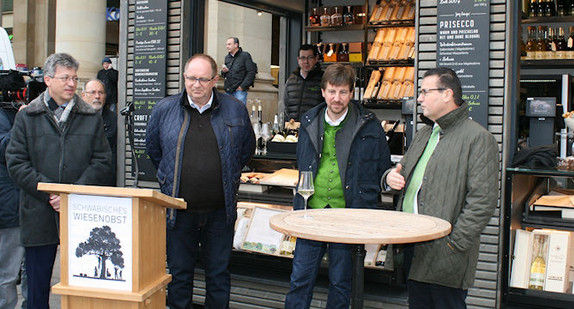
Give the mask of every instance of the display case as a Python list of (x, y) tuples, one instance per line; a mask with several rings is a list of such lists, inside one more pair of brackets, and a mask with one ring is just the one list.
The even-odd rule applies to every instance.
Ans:
[[(554, 196), (552, 192), (574, 192), (573, 171), (539, 170), (516, 168), (507, 168), (505, 184), (508, 193), (507, 198), (504, 202), (504, 227), (505, 233), (503, 243), (504, 258), (502, 262), (503, 273), (502, 280), (503, 303), (508, 306), (527, 306), (531, 308), (572, 308), (574, 304), (574, 294), (572, 294), (572, 266), (574, 249), (572, 239), (574, 228), (574, 217), (570, 218), (564, 212), (572, 209), (550, 206), (540, 206), (537, 201), (543, 196)], [(537, 270), (536, 259), (543, 247), (537, 249), (535, 241), (530, 238), (529, 234), (564, 235), (570, 239), (557, 248), (565, 253), (561, 260), (562, 269), (556, 266), (556, 254), (552, 253), (553, 244), (543, 248), (548, 252), (545, 258), (545, 266), (541, 276), (545, 285), (537, 287), (535, 282)], [(559, 288), (551, 287), (552, 280), (559, 280)], [(550, 275), (557, 271), (558, 275)]]

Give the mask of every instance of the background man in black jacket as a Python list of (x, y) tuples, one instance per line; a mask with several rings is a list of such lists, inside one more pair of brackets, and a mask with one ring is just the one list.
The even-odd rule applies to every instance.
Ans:
[(321, 91), (321, 81), (323, 72), (318, 61), (316, 48), (309, 44), (304, 44), (299, 49), (297, 58), (299, 66), (289, 77), (286, 83), (284, 92), (285, 120), (293, 119), (298, 122), (300, 117), (309, 110), (324, 101)]
[(97, 79), (101, 80), (104, 84), (106, 91), (106, 95), (108, 106), (112, 111), (116, 110), (118, 87), (117, 89), (118, 79), (118, 71), (112, 67), (112, 63), (110, 58), (106, 57), (102, 60), (102, 68), (97, 74)]
[(225, 78), (224, 87), (225, 92), (232, 95), (246, 104), (247, 92), (249, 87), (253, 86), (256, 74), (257, 74), (257, 66), (253, 61), (251, 55), (240, 47), (238, 38), (234, 37), (229, 37), (226, 43), (226, 47), (229, 53), (225, 58), (225, 63), (222, 68), (221, 75)]

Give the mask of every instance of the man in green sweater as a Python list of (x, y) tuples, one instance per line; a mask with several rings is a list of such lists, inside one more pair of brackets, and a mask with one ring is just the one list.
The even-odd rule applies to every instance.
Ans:
[[(315, 192), (309, 201), (309, 207), (316, 209), (329, 208), (375, 208), (380, 198), (379, 180), (384, 171), (390, 167), (390, 153), (380, 122), (372, 112), (365, 109), (356, 102), (352, 101), (356, 71), (349, 65), (333, 64), (326, 69), (321, 82), (322, 94), (326, 101), (307, 112), (301, 119), (297, 152), (297, 162), (299, 171), (311, 171), (314, 176)], [(286, 297), (285, 309), (309, 308), (315, 282), (323, 255), (328, 251), (329, 263), (329, 290), (326, 308), (349, 308), (352, 276), (352, 259), (350, 245), (298, 239), (294, 256), (290, 290)], [(294, 200), (294, 210), (304, 209), (304, 202), (301, 196), (297, 195)]]

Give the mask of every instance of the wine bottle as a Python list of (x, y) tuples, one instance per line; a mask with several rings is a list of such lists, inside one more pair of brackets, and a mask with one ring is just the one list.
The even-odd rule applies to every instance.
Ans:
[(526, 48), (527, 54), (526, 59), (535, 59), (536, 49), (536, 28), (533, 26), (529, 26), (527, 27), (528, 31), (528, 39), (526, 44)]
[(529, 289), (543, 290), (544, 286), (545, 277), (546, 271), (546, 262), (544, 258), (543, 250), (544, 248), (543, 237), (538, 237), (538, 242), (537, 240), (538, 248), (537, 255), (534, 259), (531, 265), (530, 272)]
[(531, 0), (529, 11), (529, 15), (530, 17), (534, 17), (538, 16), (539, 12), (539, 4), (537, 0)]
[(558, 35), (556, 41), (556, 58), (559, 59), (565, 59), (566, 57), (566, 52), (567, 44), (565, 39), (565, 35), (564, 28), (559, 26), (558, 31)]

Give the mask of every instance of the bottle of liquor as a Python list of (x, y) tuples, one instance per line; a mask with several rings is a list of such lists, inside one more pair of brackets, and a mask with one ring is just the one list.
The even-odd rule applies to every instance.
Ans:
[(320, 26), (320, 17), (318, 13), (318, 7), (317, 9), (316, 7), (312, 9), (312, 12), (310, 16), (309, 17), (310, 26)]
[(546, 39), (546, 49), (547, 47), (546, 55), (545, 59), (555, 59), (556, 57), (555, 52), (556, 54), (556, 48), (554, 40), (555, 38), (555, 33), (554, 28), (550, 27), (548, 27), (548, 33)]
[(531, 0), (530, 3), (529, 13), (529, 17), (537, 17), (539, 13), (540, 9), (539, 4), (537, 0)]
[(327, 48), (326, 51), (323, 56), (324, 58), (324, 62), (335, 62), (337, 61), (337, 57), (335, 45), (334, 43), (329, 43)]
[(566, 57), (569, 59), (574, 59), (574, 26), (570, 26), (569, 29), (569, 36), (567, 42), (567, 52), (568, 56)]
[(323, 13), (320, 17), (320, 22), (321, 26), (330, 26), (331, 24), (331, 17), (329, 14), (329, 12), (328, 7), (323, 7)]
[(264, 153), (265, 143), (264, 145), (263, 131), (262, 110), (261, 100), (257, 98), (255, 101), (256, 101), (257, 107), (257, 117), (259, 132), (258, 131), (259, 134), (256, 133), (257, 141), (257, 147), (259, 155)]
[(541, 14), (545, 17), (548, 17), (555, 16), (555, 10), (554, 1), (552, 0), (544, 0), (543, 5), (543, 10), (542, 8), (543, 14)]
[(521, 60), (527, 59), (526, 58), (526, 43), (525, 45), (524, 40), (520, 39), (520, 52)]
[(323, 51), (324, 47), (322, 43), (320, 42), (316, 44), (315, 43), (315, 48), (316, 48), (319, 61), (323, 61)]
[(546, 40), (545, 35), (546, 31), (544, 26), (538, 26), (538, 30), (536, 44), (536, 50), (535, 59), (537, 60), (541, 60), (545, 59), (546, 53)]
[(567, 15), (567, 10), (566, 6), (564, 2), (566, 0), (558, 0), (556, 1), (557, 11), (557, 15), (559, 16), (563, 16)]
[(526, 44), (526, 48), (527, 54), (526, 59), (531, 59), (529, 60), (535, 59), (536, 49), (536, 30), (535, 26), (529, 26), (527, 27), (528, 31), (528, 39)]
[(565, 39), (565, 35), (564, 28), (559, 26), (558, 31), (558, 35), (556, 41), (556, 58), (559, 59), (566, 59), (566, 54), (567, 44)]
[(343, 23), (343, 17), (340, 10), (340, 7), (336, 6), (334, 8), (334, 12), (331, 16), (331, 25), (334, 26), (341, 26)]
[(546, 271), (546, 262), (544, 256), (543, 250), (545, 246), (544, 247), (543, 237), (538, 237), (538, 242), (537, 240), (538, 248), (537, 255), (532, 262), (530, 270), (530, 274), (529, 289), (543, 290), (544, 286), (545, 277)]
[(574, 15), (574, 1), (572, 0), (570, 0), (570, 3), (568, 7), (568, 15)]
[(278, 116), (276, 113), (274, 116), (274, 120), (272, 130), (272, 136), (273, 136), (278, 133), (279, 133), (280, 129), (279, 123), (278, 120)]
[(344, 24), (349, 25), (355, 24), (354, 23), (354, 19), (353, 8), (350, 4), (346, 7), (346, 11), (343, 16)]
[(349, 55), (347, 45), (349, 44), (345, 43), (341, 43), (339, 47), (339, 50), (337, 56), (337, 62), (349, 62)]

